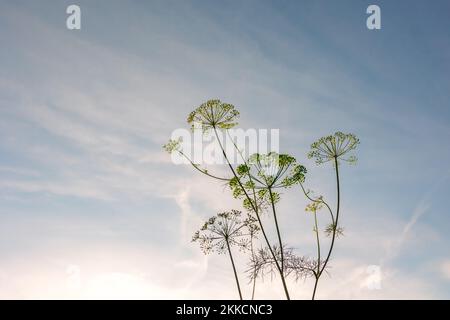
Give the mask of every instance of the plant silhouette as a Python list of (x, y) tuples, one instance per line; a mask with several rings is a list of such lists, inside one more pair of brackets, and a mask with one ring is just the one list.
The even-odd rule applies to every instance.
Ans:
[[(289, 301), (290, 297), (286, 279), (291, 275), (296, 280), (313, 277), (315, 281), (311, 299), (315, 298), (319, 280), (326, 270), (337, 238), (343, 231), (339, 224), (341, 192), (340, 187), (339, 166), (341, 162), (355, 163), (356, 157), (350, 153), (357, 148), (359, 141), (355, 135), (339, 132), (322, 138), (312, 144), (307, 158), (314, 159), (318, 165), (331, 162), (335, 168), (337, 197), (335, 210), (321, 197), (313, 197), (311, 191), (304, 187), (307, 170), (291, 155), (271, 152), (264, 154), (257, 153), (246, 157), (235, 141), (231, 139), (234, 149), (240, 156), (241, 164), (237, 165), (232, 162), (221, 138), (224, 133), (231, 138), (228, 130), (238, 125), (239, 113), (233, 105), (214, 99), (203, 103), (188, 115), (187, 120), (192, 129), (200, 129), (204, 134), (213, 135), (231, 175), (225, 177), (212, 173), (206, 168), (195, 162), (184, 152), (181, 139), (169, 141), (163, 148), (170, 153), (176, 152), (183, 157), (199, 172), (213, 179), (226, 183), (230, 189), (234, 198), (242, 200), (242, 206), (247, 212), (247, 218), (242, 220), (241, 211), (235, 210), (221, 213), (207, 221), (201, 229), (195, 233), (193, 240), (200, 243), (201, 248), (206, 254), (215, 251), (229, 254), (240, 298), (243, 298), (236, 265), (231, 249), (235, 245), (250, 255), (249, 267), (246, 271), (252, 282), (252, 300), (255, 296), (256, 278), (268, 275), (279, 275), (285, 296)], [(279, 223), (277, 206), (281, 199), (281, 191), (298, 185), (310, 203), (305, 210), (314, 216), (314, 229), (317, 251), (317, 259), (297, 255), (294, 249), (284, 244), (282, 229)], [(329, 249), (324, 256), (320, 234), (317, 213), (325, 208), (328, 212), (331, 220), (323, 232), (331, 239)], [(269, 213), (273, 218), (273, 227), (276, 232), (276, 245), (271, 242), (267, 229), (267, 222), (263, 220), (262, 216)], [(263, 246), (256, 250), (255, 243), (256, 239)], [(260, 233), (262, 237), (256, 237)]]

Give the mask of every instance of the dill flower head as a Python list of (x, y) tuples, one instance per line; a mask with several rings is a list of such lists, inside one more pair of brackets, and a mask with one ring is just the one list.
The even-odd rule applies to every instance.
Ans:
[(271, 152), (267, 154), (254, 154), (249, 158), (248, 165), (246, 164), (240, 165), (237, 170), (239, 176), (243, 178), (244, 180), (252, 178), (258, 188), (272, 188), (289, 187), (298, 182), (304, 182), (306, 172), (306, 168), (298, 163), (294, 157), (287, 154), (279, 154), (275, 152)]
[(182, 142), (183, 142), (181, 137), (175, 140), (172, 140), (174, 139), (169, 140), (167, 144), (163, 145), (163, 149), (170, 154), (175, 151), (180, 151)]
[[(295, 158), (287, 154), (280, 154), (273, 152), (266, 154), (253, 154), (246, 163), (238, 166), (236, 172), (237, 176), (233, 178), (228, 182), (235, 198), (244, 198), (244, 207), (249, 211), (254, 211), (258, 208), (262, 210), (266, 208), (272, 203), (277, 203), (280, 199), (280, 194), (273, 189), (280, 188), (288, 188), (297, 183), (304, 182), (306, 171), (305, 167), (297, 163)], [(250, 195), (250, 197), (245, 196), (245, 194)]]
[(238, 124), (237, 120), (239, 117), (239, 113), (232, 104), (224, 103), (217, 99), (213, 99), (206, 102), (202, 104), (189, 114), (187, 121), (190, 125), (193, 130), (196, 124), (200, 124), (203, 131), (207, 131), (213, 128), (226, 129), (232, 128)]
[(308, 212), (314, 213), (314, 214), (321, 210), (323, 207), (323, 203), (321, 202), (322, 198), (323, 197), (319, 197), (318, 200), (319, 201), (314, 201), (310, 203), (305, 207), (305, 211)]
[(308, 158), (314, 158), (317, 164), (321, 164), (330, 161), (335, 161), (342, 160), (351, 163), (355, 163), (357, 159), (354, 155), (348, 154), (355, 149), (359, 143), (359, 139), (353, 134), (345, 134), (341, 132), (337, 132), (333, 135), (330, 135), (322, 138), (311, 144), (311, 150), (308, 154)]

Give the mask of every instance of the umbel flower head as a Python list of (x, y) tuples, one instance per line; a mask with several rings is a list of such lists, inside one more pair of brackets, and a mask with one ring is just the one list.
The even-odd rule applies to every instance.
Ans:
[[(267, 207), (271, 202), (275, 203), (279, 201), (280, 195), (272, 190), (278, 188), (287, 188), (305, 180), (306, 168), (296, 162), (295, 158), (287, 154), (280, 154), (273, 152), (266, 154), (255, 154), (250, 157), (247, 163), (238, 166), (236, 172), (237, 176), (230, 180), (229, 185), (233, 192), (234, 198), (244, 198), (244, 207), (250, 211), (257, 207), (263, 209)], [(253, 197), (246, 197), (244, 190), (249, 194), (253, 195), (253, 191), (257, 192)]]
[(356, 148), (359, 143), (359, 139), (353, 134), (345, 134), (341, 132), (336, 132), (335, 134), (320, 138), (319, 140), (311, 144), (311, 150), (308, 154), (308, 158), (314, 158), (317, 164), (321, 164), (329, 161), (333, 161), (342, 160), (350, 163), (354, 163), (358, 159), (353, 155), (348, 154)]
[(175, 140), (171, 139), (167, 144), (163, 145), (163, 149), (169, 153), (169, 154), (173, 153), (171, 152), (180, 151), (182, 142), (183, 142), (181, 137)]
[(305, 211), (307, 212), (311, 212), (311, 213), (315, 214), (323, 208), (322, 197), (319, 197), (317, 200), (310, 203), (305, 207)]
[(279, 154), (275, 152), (271, 152), (267, 154), (253, 154), (249, 159), (248, 163), (240, 165), (237, 169), (237, 175), (245, 181), (252, 180), (258, 189), (265, 188), (272, 188), (289, 187), (299, 182), (304, 182), (306, 171), (305, 167), (297, 163), (295, 158), (287, 154)]
[(199, 242), (201, 250), (206, 254), (213, 252), (216, 252), (220, 254), (228, 252), (228, 246), (237, 246), (242, 250), (248, 249), (250, 242), (250, 236), (254, 236), (259, 229), (256, 225), (256, 219), (249, 215), (245, 218), (242, 217), (241, 211), (235, 210), (220, 213), (206, 221), (200, 230), (195, 233), (192, 239), (193, 242)]
[(224, 129), (228, 129), (233, 127), (237, 125), (237, 120), (239, 117), (239, 113), (232, 104), (224, 103), (217, 99), (213, 99), (206, 102), (202, 104), (189, 114), (187, 121), (189, 125), (190, 123), (192, 129), (194, 129), (196, 124), (200, 124), (203, 131), (207, 131), (213, 128)]

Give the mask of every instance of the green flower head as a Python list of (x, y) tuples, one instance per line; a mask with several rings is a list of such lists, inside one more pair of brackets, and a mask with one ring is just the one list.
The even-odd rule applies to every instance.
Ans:
[[(306, 171), (305, 167), (297, 163), (295, 158), (289, 155), (271, 152), (267, 154), (253, 154), (246, 163), (238, 166), (236, 170), (237, 177), (232, 178), (229, 183), (231, 189), (235, 198), (244, 199), (243, 207), (250, 211), (255, 211), (257, 207), (263, 211), (271, 204), (279, 202), (281, 195), (273, 190), (279, 188), (288, 188), (297, 183), (304, 182)], [(246, 193), (253, 196), (247, 197)]]
[(320, 197), (319, 196), (318, 201), (314, 201), (309, 204), (305, 207), (305, 211), (308, 212), (314, 213), (314, 214), (321, 210), (323, 208), (322, 197)]
[(294, 157), (287, 154), (279, 154), (275, 152), (271, 152), (267, 154), (254, 154), (249, 158), (248, 165), (244, 164), (238, 167), (238, 173), (245, 179), (246, 176), (256, 182), (256, 186), (264, 188), (284, 188), (289, 187), (299, 182), (304, 182), (306, 171), (305, 167), (297, 163), (296, 159)]
[(239, 113), (232, 104), (222, 103), (220, 100), (216, 99), (214, 100), (209, 100), (202, 104), (189, 114), (187, 121), (189, 125), (190, 123), (192, 129), (194, 129), (196, 124), (200, 124), (203, 131), (207, 131), (213, 128), (226, 129), (232, 128), (238, 124), (237, 120), (239, 117)]
[(169, 142), (163, 146), (163, 149), (169, 153), (170, 154), (174, 152), (175, 151), (179, 151), (181, 147), (182, 139), (181, 137), (176, 140), (169, 140)]
[(311, 150), (308, 154), (308, 158), (314, 158), (317, 164), (321, 164), (329, 161), (333, 161), (342, 160), (351, 163), (355, 163), (357, 159), (354, 155), (348, 154), (357, 147), (359, 143), (359, 139), (353, 134), (345, 134), (341, 132), (337, 132), (333, 135), (330, 135), (322, 138), (311, 144)]

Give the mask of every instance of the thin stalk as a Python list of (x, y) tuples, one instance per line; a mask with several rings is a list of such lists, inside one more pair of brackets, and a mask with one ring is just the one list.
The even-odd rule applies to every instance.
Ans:
[(320, 267), (320, 260), (321, 256), (320, 249), (320, 241), (318, 228), (317, 213), (315, 212), (314, 211), (315, 229), (316, 234), (317, 250), (317, 271), (313, 274), (315, 274), (315, 283), (313, 292), (312, 296), (312, 300), (316, 299), (315, 298), (315, 294), (316, 292), (319, 279)]
[(228, 240), (227, 238), (226, 241), (227, 247), (229, 254), (230, 258), (233, 269), (236, 282), (238, 291), (239, 293), (240, 300), (244, 300), (243, 299), (240, 286), (236, 269), (234, 261), (231, 250)]
[(271, 201), (272, 210), (273, 212), (276, 229), (279, 243), (280, 248), (281, 252), (281, 269), (283, 273), (284, 271), (284, 259), (283, 246), (281, 238), (281, 235), (278, 223), (277, 218), (274, 200), (273, 198), (273, 194), (270, 186), (269, 188), (268, 188)]
[(309, 195), (306, 191), (302, 183), (300, 183), (301, 188), (304, 194), (307, 198), (308, 199), (313, 202), (317, 202), (322, 203), (326, 206), (330, 214), (332, 221), (333, 225), (334, 223), (334, 216), (330, 206), (329, 206), (327, 202), (326, 202), (322, 199), (315, 199), (309, 196)]
[(312, 296), (312, 300), (315, 300), (315, 296), (316, 292), (319, 279), (320, 276), (316, 275), (315, 278), (315, 282)]
[(327, 265), (329, 261), (334, 245), (336, 237), (336, 233), (338, 225), (339, 214), (340, 210), (340, 189), (339, 170), (337, 156), (335, 156), (334, 159), (335, 171), (336, 175), (337, 195), (337, 200), (336, 215), (335, 222), (333, 227), (333, 231), (331, 243), (327, 256), (318, 274), (316, 281), (316, 286), (319, 279)]
[(260, 216), (259, 216), (257, 207), (252, 202), (250, 197), (245, 189), (242, 184), (242, 183), (236, 173), (228, 158), (218, 135), (217, 130), (214, 126), (213, 128), (214, 132), (225, 159), (230, 169), (234, 176), (237, 180), (239, 185), (243, 191), (251, 206), (256, 215), (259, 224), (261, 229), (261, 231), (270, 251), (280, 275), (287, 300), (290, 300), (289, 292), (288, 291), (283, 272), (277, 260), (275, 253), (274, 253), (262, 223)]
[[(252, 298), (250, 299), (254, 300), (255, 291), (256, 285), (256, 267), (255, 265), (253, 272), (253, 277), (252, 294)], [(253, 242), (252, 235), (250, 240), (251, 244), (251, 252), (253, 261), (255, 261), (254, 247)]]
[(229, 181), (229, 179), (227, 178), (218, 177), (209, 173), (204, 170), (200, 169), (193, 161), (182, 152), (180, 151), (178, 151), (184, 158), (188, 160), (193, 167), (200, 172), (212, 178), (219, 180), (225, 181)]

